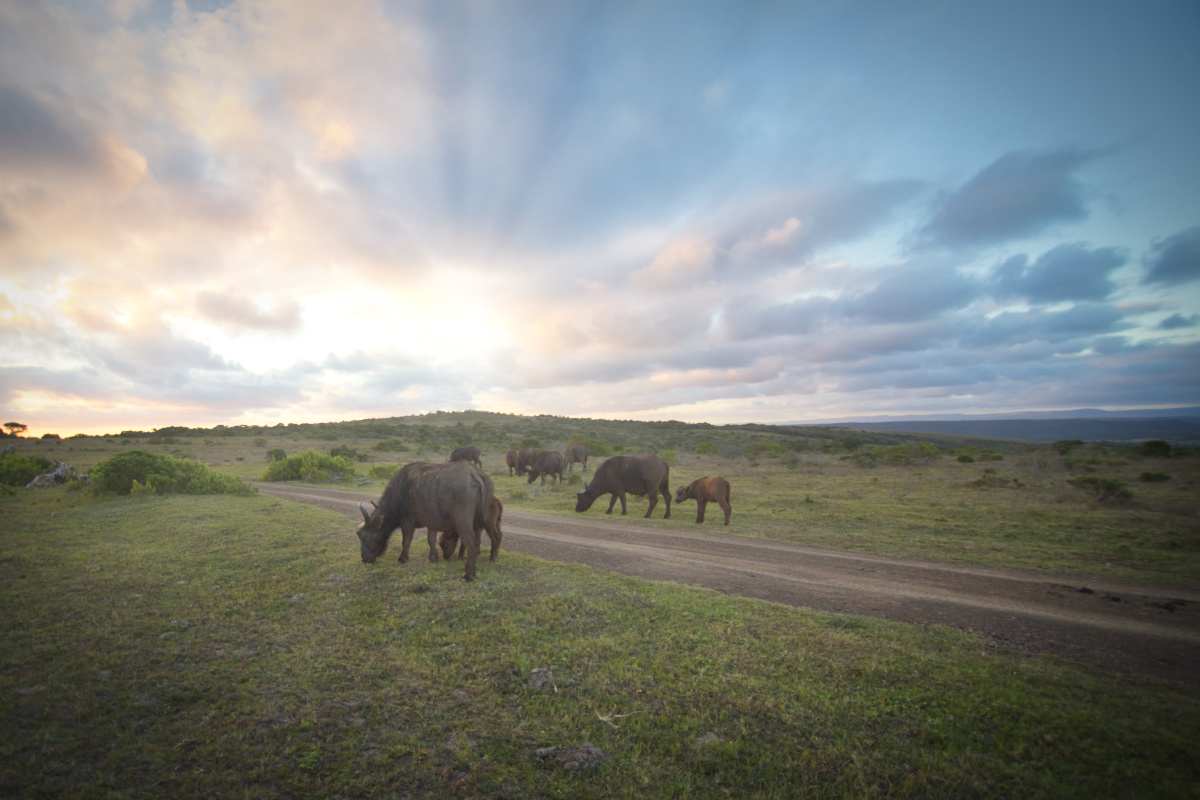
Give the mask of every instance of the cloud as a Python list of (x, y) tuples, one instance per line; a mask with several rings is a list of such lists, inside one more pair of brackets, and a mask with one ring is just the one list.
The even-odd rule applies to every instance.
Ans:
[(64, 118), (39, 98), (17, 87), (0, 83), (0, 165), (9, 171), (34, 167), (59, 166), (67, 168), (90, 168), (97, 162), (98, 148), (92, 134), (75, 121)]
[(268, 311), (261, 310), (256, 303), (232, 292), (220, 292), (205, 290), (197, 294), (196, 305), (198, 310), (204, 317), (235, 329), (269, 330), (285, 332), (294, 331), (300, 328), (302, 322), (298, 305), (294, 300), (278, 304), (272, 309)]
[(1026, 255), (1013, 256), (998, 267), (993, 276), (995, 294), (1000, 298), (1023, 297), (1033, 303), (1053, 303), (1067, 301), (1100, 301), (1109, 297), (1117, 288), (1110, 275), (1127, 262), (1127, 255), (1121, 248), (1107, 247), (1092, 249), (1084, 242), (1058, 245), (1042, 255), (1031, 265)]
[(1184, 284), (1200, 278), (1200, 226), (1195, 226), (1155, 243), (1144, 259), (1148, 271), (1142, 280), (1142, 284), (1154, 284), (1168, 287)]
[(1096, 152), (1066, 148), (1047, 152), (1014, 152), (1002, 156), (956, 190), (940, 197), (932, 220), (921, 229), (921, 238), (930, 243), (954, 247), (994, 243), (1036, 234), (1057, 223), (1078, 221), (1087, 218), (1084, 188), (1074, 175), (1079, 169), (1099, 156)]
[(1177, 313), (1165, 319), (1160, 322), (1157, 327), (1163, 330), (1176, 330), (1200, 325), (1200, 314), (1194, 314), (1185, 317), (1184, 315)]
[(946, 311), (961, 309), (972, 302), (979, 293), (979, 287), (976, 282), (962, 275), (958, 271), (938, 266), (906, 265), (902, 267), (888, 269), (883, 277), (872, 289), (852, 295), (838, 304), (845, 315), (877, 323), (913, 322), (935, 317)]

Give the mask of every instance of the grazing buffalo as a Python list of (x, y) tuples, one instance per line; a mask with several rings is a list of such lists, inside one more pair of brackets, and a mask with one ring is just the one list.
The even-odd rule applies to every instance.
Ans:
[(532, 484), (539, 476), (544, 486), (547, 476), (553, 477), (557, 475), (558, 484), (562, 483), (565, 466), (565, 460), (562, 454), (556, 451), (543, 451), (538, 456), (535, 462), (529, 469), (528, 483)]
[(525, 447), (518, 451), (518, 459), (516, 473), (519, 476), (524, 476), (528, 470), (534, 465), (538, 456), (541, 451), (533, 447)]
[(616, 456), (605, 461), (595, 472), (592, 480), (577, 496), (576, 512), (584, 512), (590, 508), (596, 498), (605, 493), (612, 495), (607, 513), (611, 514), (616, 501), (621, 500), (622, 515), (626, 515), (626, 494), (649, 495), (649, 506), (645, 518), (650, 517), (657, 503), (657, 495), (660, 491), (666, 504), (664, 519), (670, 517), (671, 497), (669, 487), (669, 466), (655, 454), (642, 455)]
[(581, 471), (586, 472), (586, 466), (589, 453), (587, 448), (582, 445), (574, 445), (567, 448), (565, 455), (568, 471), (573, 471), (573, 466), (576, 462), (581, 464)]
[(707, 504), (710, 501), (718, 503), (724, 513), (725, 520), (724, 524), (728, 527), (731, 513), (730, 494), (730, 485), (726, 479), (721, 476), (713, 476), (699, 479), (686, 486), (677, 488), (674, 499), (677, 504), (689, 499), (697, 500), (698, 506), (696, 523), (703, 523)]
[(485, 529), (489, 506), (494, 494), (494, 487), (490, 478), (472, 464), (461, 462), (438, 464), (415, 462), (404, 467), (391, 479), (374, 511), (370, 515), (360, 503), (365, 522), (357, 528), (363, 562), (372, 563), (386, 551), (391, 536), (398, 526), (402, 534), (402, 547), (399, 563), (407, 562), (414, 530), (419, 527), (427, 528), (431, 561), (437, 562), (436, 536), (439, 531), (455, 530), (466, 546), (467, 561), (464, 578), (471, 581), (476, 575), (476, 560), (480, 547), (480, 531)]
[[(489, 561), (495, 561), (500, 548), (502, 535), (501, 522), (503, 511), (503, 504), (499, 498), (493, 497), (489, 505), (488, 512), (485, 522), (485, 530), (488, 535), (491, 546)], [(439, 533), (438, 544), (445, 559), (449, 560), (452, 556), (457, 545), (460, 559), (464, 555), (466, 547), (465, 542), (461, 543), (456, 530), (449, 530)]]
[(514, 470), (518, 467), (518, 454), (516, 450), (509, 450), (506, 454), (505, 459), (506, 465), (509, 469), (511, 478), (514, 474)]
[(450, 462), (467, 461), (471, 462), (482, 469), (481, 454), (479, 448), (472, 446), (459, 447), (453, 450), (449, 459)]

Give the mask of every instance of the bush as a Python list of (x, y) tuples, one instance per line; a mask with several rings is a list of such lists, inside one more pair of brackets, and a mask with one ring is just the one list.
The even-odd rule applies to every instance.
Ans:
[(1148, 483), (1151, 482), (1163, 482), (1171, 480), (1171, 476), (1161, 472), (1142, 472), (1138, 479), (1139, 481)]
[(975, 459), (971, 455), (965, 454), (960, 454), (957, 458), (958, 463), (968, 464), (975, 463)]
[(1084, 441), (1077, 439), (1072, 440), (1061, 440), (1055, 442), (1049, 446), (1061, 455), (1068, 455), (1073, 449), (1084, 446)]
[(387, 482), (399, 471), (400, 466), (391, 464), (376, 464), (371, 467), (368, 472), (368, 476), (376, 480)]
[(98, 493), (108, 492), (124, 495), (130, 494), (135, 482), (158, 495), (170, 493), (197, 495), (204, 494), (224, 494), (247, 495), (255, 493), (255, 489), (233, 476), (217, 472), (199, 462), (177, 459), (140, 450), (131, 450), (100, 462), (91, 473), (92, 489)]
[(48, 459), (40, 456), (25, 456), (14, 453), (10, 453), (0, 457), (0, 485), (16, 487), (23, 487), (38, 475), (54, 469), (54, 463)]
[(664, 450), (658, 454), (662, 460), (669, 465), (676, 465), (678, 458), (678, 453), (674, 450)]
[(274, 448), (266, 451), (266, 460), (271, 463), (284, 461), (287, 457), (286, 452), (280, 448)]
[(1120, 504), (1130, 501), (1133, 496), (1124, 483), (1118, 480), (1105, 478), (1097, 476), (1086, 476), (1069, 479), (1067, 483), (1091, 494), (1096, 501), (1108, 504)]
[(259, 447), (265, 447), (268, 441), (263, 437), (255, 437), (253, 441), (254, 446)]
[(334, 446), (329, 452), (329, 455), (336, 458), (343, 458), (349, 460), (356, 460), (359, 454), (354, 448), (344, 445)]
[(383, 452), (408, 452), (410, 448), (398, 439), (386, 439), (377, 443), (374, 447), (375, 450)]
[(344, 458), (322, 454), (310, 448), (301, 454), (289, 456), (284, 460), (270, 463), (261, 480), (273, 481), (301, 480), (318, 483), (344, 480), (347, 476), (355, 474), (355, 468)]
[(695, 449), (695, 453), (699, 455), (716, 455), (718, 450), (716, 445), (711, 442), (700, 442)]
[(40, 438), (43, 440), (61, 440), (62, 437), (56, 433), (44, 433)]
[(1163, 440), (1149, 440), (1144, 442), (1137, 448), (1137, 452), (1144, 457), (1165, 458), (1172, 456), (1172, 448), (1170, 444)]

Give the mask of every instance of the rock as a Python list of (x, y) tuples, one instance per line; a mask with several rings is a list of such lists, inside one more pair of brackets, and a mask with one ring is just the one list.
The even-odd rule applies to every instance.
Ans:
[(71, 465), (56, 460), (54, 469), (49, 472), (41, 474), (32, 479), (26, 486), (26, 488), (33, 488), (51, 486), (55, 486), (64, 484), (73, 477), (82, 477), (86, 480), (87, 476), (79, 476)]

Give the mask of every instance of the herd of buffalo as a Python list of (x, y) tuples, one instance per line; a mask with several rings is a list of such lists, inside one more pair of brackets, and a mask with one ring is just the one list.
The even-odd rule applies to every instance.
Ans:
[[(466, 561), (465, 580), (473, 580), (483, 532), (489, 536), (491, 561), (496, 559), (501, 541), (502, 502), (495, 496), (493, 480), (483, 471), (479, 448), (470, 446), (455, 449), (446, 463), (416, 462), (404, 466), (391, 480), (371, 512), (359, 504), (365, 521), (357, 527), (363, 562), (372, 563), (385, 552), (392, 534), (399, 527), (402, 535), (401, 563), (407, 562), (415, 529), (426, 528), (430, 550), (429, 560), (449, 559), (457, 548)], [(604, 461), (577, 495), (576, 512), (586, 512), (600, 495), (610, 494), (609, 515), (619, 499), (622, 515), (626, 514), (626, 494), (649, 495), (649, 507), (644, 517), (650, 518), (661, 492), (666, 508), (663, 518), (670, 518), (669, 466), (656, 454), (614, 456)], [(561, 485), (564, 471), (572, 471), (576, 463), (586, 472), (588, 449), (581, 445), (568, 446), (566, 454), (529, 447), (508, 451), (505, 458), (510, 477), (528, 475), (528, 483), (556, 478)], [(708, 502), (716, 502), (724, 512), (724, 525), (730, 524), (730, 484), (721, 476), (701, 478), (675, 490), (675, 503), (691, 499), (697, 500), (697, 523), (703, 523)]]

